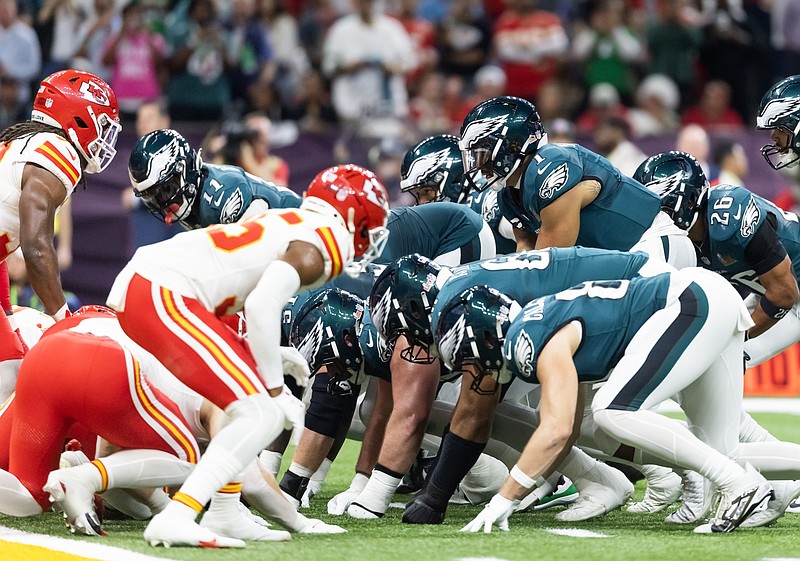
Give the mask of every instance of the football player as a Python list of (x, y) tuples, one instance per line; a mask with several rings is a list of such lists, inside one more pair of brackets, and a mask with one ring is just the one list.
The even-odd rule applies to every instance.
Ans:
[[(140, 248), (114, 283), (107, 304), (118, 312), (119, 323), (128, 336), (149, 351), (181, 381), (225, 411), (227, 424), (212, 440), (208, 450), (169, 505), (145, 529), (145, 539), (151, 544), (202, 546), (210, 537), (194, 520), (212, 494), (234, 478), (284, 427), (302, 429), (303, 405), (284, 388), (284, 368), (302, 384), (308, 380), (308, 365), (301, 356), (280, 350), (280, 320), (282, 307), (296, 293), (318, 287), (350, 267), (355, 256), (368, 264), (380, 254), (387, 238), (388, 195), (373, 173), (354, 165), (332, 167), (319, 173), (311, 183), (298, 210), (271, 210), (246, 221), (182, 233), (164, 242)], [(244, 346), (218, 318), (243, 310), (248, 314), (248, 347)]]
[(576, 144), (549, 144), (537, 111), (531, 102), (515, 97), (496, 97), (480, 103), (466, 116), (462, 125), (460, 143), (467, 180), (477, 190), (492, 189), (500, 192), (499, 199), (503, 215), (514, 225), (518, 250), (578, 245), (603, 249), (642, 250), (679, 268), (695, 264), (694, 250), (687, 237), (661, 212), (658, 199), (638, 182), (624, 175), (604, 158)]
[[(597, 438), (607, 452), (621, 454), (621, 443), (629, 447), (626, 457), (639, 463), (656, 463), (697, 471), (715, 483), (722, 497), (714, 519), (695, 531), (716, 533), (731, 532), (759, 510), (763, 510), (772, 494), (772, 487), (756, 469), (786, 475), (799, 466), (800, 446), (787, 443), (738, 444), (738, 421), (741, 413), (743, 333), (753, 324), (738, 294), (722, 277), (700, 268), (628, 280), (588, 282), (528, 303), (524, 308), (496, 290), (484, 286), (468, 289), (444, 305), (435, 334), (441, 358), (452, 369), (469, 371), (472, 376), (498, 376), (500, 382), (512, 376), (541, 385), (541, 421), (500, 492), (463, 531), (490, 531), (493, 525), (507, 531), (508, 517), (518, 500), (528, 494), (539, 478), (550, 472), (574, 437), (583, 412), (583, 388), (604, 380), (591, 403), (592, 418), (601, 430)], [(651, 409), (678, 392), (689, 423), (688, 427)], [(731, 460), (735, 456), (745, 467)]]
[(797, 282), (800, 271), (800, 222), (797, 216), (781, 209), (743, 187), (720, 185), (710, 190), (705, 174), (696, 159), (687, 153), (673, 151), (656, 155), (641, 163), (634, 176), (661, 197), (662, 205), (671, 215), (677, 226), (687, 231), (699, 254), (699, 264), (722, 275), (745, 294), (753, 294), (757, 301), (752, 314), (754, 325), (749, 331), (745, 348), (750, 366), (758, 364), (782, 351), (800, 338), (800, 322), (797, 304), (800, 297)]
[(0, 304), (5, 312), (0, 319), (0, 400), (4, 400), (13, 390), (24, 347), (15, 332), (11, 310), (8, 275), (4, 259), (21, 246), (31, 285), (41, 300), (46, 312), (58, 320), (67, 315), (68, 309), (61, 286), (58, 262), (53, 242), (55, 216), (80, 182), (84, 173), (91, 174), (102, 172), (116, 155), (115, 146), (120, 129), (118, 107), (115, 93), (104, 81), (89, 73), (75, 70), (65, 70), (54, 73), (43, 80), (34, 99), (31, 119), (11, 126), (0, 133), (0, 175), (3, 179), (0, 203)]
[(169, 225), (178, 222), (187, 229), (205, 228), (212, 225), (232, 223), (261, 213), (271, 208), (298, 208), (302, 199), (291, 190), (249, 174), (238, 166), (209, 164), (202, 161), (200, 153), (194, 150), (185, 138), (172, 129), (162, 129), (151, 132), (140, 138), (134, 147), (129, 158), (128, 169), (134, 193), (152, 214)]
[(795, 75), (786, 78), (773, 85), (763, 96), (760, 103), (756, 120), (757, 128), (771, 131), (772, 144), (763, 146), (761, 152), (768, 163), (773, 169), (780, 169), (786, 167), (795, 167), (800, 161), (800, 138), (797, 133), (800, 126), (800, 75)]
[(491, 190), (471, 191), (465, 181), (463, 165), (457, 137), (452, 135), (438, 135), (424, 139), (406, 153), (401, 166), (401, 191), (412, 193), (418, 205), (440, 201), (445, 201), (465, 204), (483, 217), (491, 229), (498, 254), (506, 254), (515, 251), (516, 245), (513, 228), (508, 220), (502, 216), (498, 206), (497, 192)]
[[(580, 280), (635, 276), (650, 261), (644, 253), (630, 254), (580, 248), (569, 248), (527, 252), (482, 261), (450, 269), (442, 268), (418, 255), (407, 256), (390, 265), (379, 277), (370, 296), (370, 310), (379, 334), (390, 348), (394, 347), (392, 363), (393, 388), (401, 397), (409, 393), (415, 423), (424, 425), (429, 415), (435, 389), (442, 374), (432, 336), (431, 314), (440, 291), (452, 283), (456, 286), (482, 284), (505, 287), (525, 301), (571, 286)], [(408, 513), (407, 522), (441, 523), (447, 503), (459, 482), (481, 454), (489, 438), (490, 419), (499, 395), (495, 388), (480, 388), (481, 380), (462, 380), (462, 390), (449, 434), (444, 437), (439, 459), (446, 467), (436, 468), (421, 503), (427, 513)], [(404, 474), (413, 459), (421, 434), (417, 426), (409, 426), (408, 413), (398, 409), (395, 402), (378, 464), (373, 471), (368, 484), (347, 512), (353, 515), (367, 517), (369, 512), (383, 514), (399, 481), (397, 474)], [(395, 366), (408, 371), (408, 381), (398, 378)], [(620, 505), (627, 496), (613, 504), (608, 504), (593, 516)], [(416, 395), (404, 388), (415, 388)], [(430, 483), (441, 478), (433, 488)], [(444, 379), (453, 377), (446, 373)]]

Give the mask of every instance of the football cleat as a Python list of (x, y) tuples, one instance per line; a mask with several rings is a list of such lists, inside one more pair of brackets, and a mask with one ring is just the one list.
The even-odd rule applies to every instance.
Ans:
[(796, 500), (792, 502), (786, 510), (787, 513), (796, 513), (794, 514), (800, 513), (800, 499), (796, 499)]
[(748, 463), (745, 467), (746, 472), (741, 482), (731, 490), (721, 492), (719, 505), (715, 516), (708, 523), (695, 528), (694, 533), (728, 533), (734, 531), (749, 517), (767, 508), (768, 501), (774, 497), (772, 485)]
[(741, 528), (752, 528), (766, 526), (773, 524), (784, 515), (792, 501), (796, 499), (800, 494), (800, 481), (775, 481), (771, 482), (773, 487), (774, 498), (769, 501), (765, 509), (755, 513), (740, 524)]
[(642, 466), (642, 471), (647, 481), (647, 487), (642, 501), (631, 503), (625, 511), (633, 513), (655, 513), (660, 512), (672, 505), (681, 497), (682, 485), (681, 477), (670, 469), (659, 466)]
[(151, 519), (144, 531), (144, 540), (153, 547), (161, 545), (165, 547), (179, 546), (209, 548), (243, 548), (247, 544), (241, 539), (226, 537), (216, 534), (207, 528), (202, 527), (193, 520), (175, 516), (162, 512)]
[(347, 509), (347, 515), (352, 518), (361, 519), (377, 519), (383, 517), (384, 513), (377, 512), (370, 510), (363, 506), (355, 502), (352, 502)]
[(706, 518), (711, 509), (713, 495), (711, 482), (696, 472), (690, 471), (686, 471), (683, 476), (683, 489), (681, 497), (681, 506), (674, 512), (665, 518), (665, 522), (679, 524), (695, 524)]
[(95, 490), (91, 484), (83, 480), (84, 479), (71, 468), (51, 472), (42, 490), (50, 494), (50, 500), (56, 509), (63, 513), (67, 526), (72, 533), (93, 536), (106, 535), (102, 528), (100, 520), (95, 509)]
[(529, 509), (533, 511), (539, 511), (558, 506), (566, 506), (576, 502), (579, 497), (579, 492), (573, 483), (567, 477), (562, 480), (554, 491), (541, 499)]
[(555, 519), (562, 522), (574, 522), (588, 520), (607, 513), (620, 507), (626, 503), (633, 493), (634, 487), (623, 473), (616, 469), (599, 471), (598, 481), (594, 481), (579, 489), (579, 496), (576, 501), (565, 510), (556, 514)]

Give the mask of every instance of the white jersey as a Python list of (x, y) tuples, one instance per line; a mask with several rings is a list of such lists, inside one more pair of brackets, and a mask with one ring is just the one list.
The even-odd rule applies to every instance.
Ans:
[(20, 242), (19, 237), (20, 228), (19, 203), (22, 190), (22, 180), (25, 164), (30, 163), (40, 166), (50, 172), (60, 180), (66, 189), (66, 197), (70, 196), (81, 177), (81, 167), (78, 153), (69, 141), (54, 133), (44, 132), (13, 140), (6, 144), (0, 144), (0, 242), (0, 262), (19, 247)]
[(292, 241), (303, 241), (311, 244), (319, 250), (324, 260), (324, 273), (312, 284), (304, 286), (300, 290), (313, 289), (341, 273), (354, 257), (353, 239), (341, 222), (311, 211), (300, 209), (274, 209), (244, 221), (185, 232), (163, 242), (139, 248), (129, 263), (118, 276), (109, 294), (107, 305), (119, 311), (124, 311), (127, 288), (133, 276), (137, 274), (155, 284), (187, 297), (196, 299), (207, 309), (219, 316), (235, 313), (243, 309), (244, 301), (261, 279), (270, 264), (283, 255)]

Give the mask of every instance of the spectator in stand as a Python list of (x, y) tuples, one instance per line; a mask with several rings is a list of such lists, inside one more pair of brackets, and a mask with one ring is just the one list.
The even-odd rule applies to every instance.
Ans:
[(536, 108), (542, 121), (548, 121), (560, 118), (569, 118), (574, 115), (581, 101), (584, 94), (582, 89), (576, 83), (556, 78), (552, 78), (543, 84), (540, 89), (535, 101)]
[(506, 74), (508, 81), (506, 94), (535, 101), (543, 85), (554, 77), (558, 66), (564, 59), (569, 47), (569, 43), (567, 33), (558, 16), (551, 12), (537, 9), (536, 0), (506, 0), (507, 8), (496, 22), (494, 28), (494, 46), (495, 54)]
[(398, 131), (402, 126), (401, 120), (408, 115), (408, 99), (404, 76), (406, 71), (415, 65), (415, 57), (409, 36), (397, 20), (376, 12), (374, 0), (356, 0), (357, 12), (341, 18), (331, 27), (323, 48), (323, 71), (332, 79), (332, 101), (340, 120), (357, 126), (361, 133), (378, 136), (389, 131)]
[(771, 13), (772, 45), (777, 55), (777, 64), (775, 70), (776, 75), (781, 77), (800, 74), (800, 2), (793, 0), (773, 0)]
[(626, 106), (622, 104), (618, 93), (616, 89), (613, 85), (606, 83), (599, 83), (590, 88), (588, 98), (588, 107), (577, 119), (576, 126), (578, 131), (585, 134), (592, 133), (597, 127), (601, 121), (609, 117), (626, 118), (628, 110)]
[(573, 41), (572, 52), (576, 60), (583, 64), (583, 81), (588, 88), (601, 83), (610, 83), (624, 99), (630, 102), (635, 84), (635, 68), (642, 62), (644, 50), (638, 38), (630, 32), (624, 24), (625, 8), (624, 0), (599, 0), (593, 5), (589, 17), (589, 25), (578, 32)]
[(31, 83), (39, 74), (41, 67), (41, 54), (39, 42), (36, 33), (30, 26), (19, 19), (16, 0), (0, 0), (0, 76), (17, 82), (17, 89), (18, 101), (22, 103), (27, 102), (31, 95)]
[(298, 33), (300, 41), (308, 56), (312, 67), (319, 68), (322, 63), (322, 54), (325, 37), (329, 29), (340, 15), (333, 6), (332, 0), (308, 0), (303, 3), (303, 11), (298, 20)]
[(233, 0), (231, 10), (230, 19), (226, 27), (226, 33), (228, 65), (228, 71), (233, 98), (251, 105), (252, 90), (255, 84), (260, 81), (272, 81), (275, 69), (272, 52), (264, 29), (256, 19), (256, 5), (255, 0)]
[(20, 85), (18, 81), (11, 76), (0, 74), (0, 130), (4, 130), (8, 127), (19, 122), (27, 120), (30, 113), (30, 108), (27, 102), (20, 101)]
[(677, 131), (679, 123), (677, 111), (680, 104), (680, 96), (678, 88), (673, 80), (664, 75), (653, 74), (645, 78), (640, 84), (636, 93), (636, 106), (628, 112), (628, 120), (631, 126), (634, 137), (666, 135)]
[(724, 141), (718, 145), (714, 151), (714, 161), (719, 169), (719, 174), (717, 178), (711, 182), (711, 186), (720, 185), (729, 185), (744, 186), (744, 179), (748, 173), (749, 165), (748, 159), (745, 151), (740, 143), (733, 141)]
[(52, 40), (49, 51), (45, 54), (42, 75), (46, 76), (56, 71), (68, 68), (79, 46), (80, 30), (83, 23), (91, 18), (94, 10), (93, 0), (46, 0), (37, 16), (37, 21), (40, 25), (51, 24), (52, 28), (51, 34)]
[(679, 151), (685, 152), (695, 157), (700, 164), (707, 178), (711, 179), (717, 176), (716, 168), (712, 169), (708, 160), (710, 153), (710, 141), (706, 130), (702, 127), (696, 124), (689, 124), (682, 127), (677, 136), (675, 149)]
[(79, 32), (79, 45), (71, 64), (73, 68), (81, 69), (92, 73), (111, 84), (111, 68), (103, 62), (104, 49), (110, 36), (119, 32), (122, 21), (113, 0), (94, 0), (94, 16), (83, 23)]
[(255, 133), (247, 144), (247, 149), (242, 151), (242, 166), (247, 172), (282, 186), (289, 186), (289, 168), (287, 162), (282, 158), (270, 152), (271, 144), (270, 140), (272, 129), (272, 124), (270, 120), (265, 114), (258, 112), (246, 114), (243, 120), (244, 128)]
[(300, 128), (308, 131), (319, 132), (327, 126), (337, 123), (337, 115), (331, 103), (329, 89), (321, 73), (311, 70), (302, 77), (302, 87), (299, 93), (299, 97), (294, 106), (294, 118), (299, 121)]
[(273, 81), (283, 103), (289, 103), (303, 93), (302, 81), (304, 76), (310, 69), (309, 61), (303, 46), (300, 42), (297, 21), (285, 8), (285, 0), (258, 0), (257, 9), (258, 20), (268, 39), (272, 50), (275, 67), (275, 73)]
[(702, 94), (698, 103), (688, 108), (683, 112), (681, 120), (683, 124), (695, 123), (708, 129), (720, 130), (719, 129), (737, 130), (742, 128), (743, 124), (741, 117), (734, 109), (730, 107), (731, 89), (727, 83), (720, 80), (710, 80), (705, 84)]
[(566, 119), (561, 118), (557, 118), (545, 124), (545, 130), (547, 131), (549, 143), (575, 143), (576, 127), (574, 123)]
[(224, 31), (218, 19), (214, 0), (192, 0), (186, 21), (177, 23), (169, 31), (168, 41), (172, 47), (173, 53), (169, 60), (171, 75), (168, 92), (169, 110), (174, 120), (218, 120), (231, 99), (230, 82), (227, 74), (228, 60)]
[(122, 25), (120, 31), (114, 35), (110, 36), (105, 46), (102, 63), (111, 67), (111, 79), (110, 84), (117, 94), (121, 115), (133, 118), (142, 104), (158, 100), (161, 95), (160, 74), (166, 49), (164, 38), (160, 35), (149, 31), (145, 26), (140, 6), (134, 2), (125, 6), (122, 12)]
[(458, 126), (449, 117), (445, 104), (445, 92), (446, 78), (439, 72), (430, 72), (421, 78), (417, 95), (412, 98), (409, 108), (411, 117), (416, 130), (420, 136), (429, 136), (449, 132)]
[(445, 15), (439, 23), (436, 35), (436, 45), (439, 55), (439, 69), (447, 75), (459, 76), (465, 80), (469, 79), (482, 67), (489, 56), (492, 43), (492, 32), (486, 18), (482, 16), (474, 0), (452, 0)]
[(503, 95), (505, 91), (507, 82), (505, 73), (499, 66), (493, 65), (487, 65), (482, 67), (475, 73), (474, 80), (474, 93), (466, 98), (461, 104), (455, 117), (454, 122), (460, 124), (471, 110), (482, 101)]
[(701, 27), (702, 19), (693, 4), (693, 0), (666, 0), (660, 4), (661, 18), (653, 22), (648, 29), (646, 42), (649, 53), (648, 72), (669, 76), (677, 85), (684, 99), (690, 99), (696, 82), (696, 68), (703, 39)]
[(435, 26), (429, 21), (419, 18), (417, 14), (419, 0), (397, 0), (397, 11), (393, 15), (401, 24), (406, 31), (411, 41), (416, 57), (416, 64), (406, 73), (406, 81), (410, 91), (415, 93), (427, 75), (436, 68), (437, 56), (435, 45)]
[(618, 169), (625, 175), (632, 176), (638, 167), (647, 157), (630, 139), (630, 127), (625, 119), (613, 116), (604, 118), (598, 125), (593, 136), (598, 153), (605, 157)]

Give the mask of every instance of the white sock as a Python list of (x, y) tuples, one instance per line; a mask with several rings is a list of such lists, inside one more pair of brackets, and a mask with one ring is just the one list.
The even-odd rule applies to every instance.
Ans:
[(145, 520), (150, 518), (154, 514), (149, 507), (135, 497), (130, 494), (124, 489), (108, 489), (102, 496), (104, 502), (109, 506), (113, 508), (135, 520)]
[(752, 418), (743, 408), (740, 419), (739, 442), (744, 443), (774, 441), (778, 440)]
[(235, 519), (239, 519), (239, 506), (242, 484), (240, 483), (230, 483), (213, 495), (209, 504), (207, 512), (217, 516), (230, 517)]
[(401, 481), (401, 477), (396, 477), (376, 468), (373, 471), (365, 487), (354, 501), (363, 507), (372, 512), (381, 514), (385, 513), (394, 494)]
[[(194, 465), (166, 452), (154, 450), (123, 450), (73, 469), (83, 469), (91, 467), (102, 474), (102, 468), (96, 464), (101, 463), (107, 472), (108, 482), (105, 488), (137, 488), (160, 487), (176, 485), (183, 483), (194, 468)], [(102, 489), (98, 488), (96, 493)]]
[(606, 409), (595, 412), (594, 418), (600, 428), (621, 442), (637, 448), (647, 453), (662, 459), (672, 465), (696, 471), (716, 484), (723, 489), (731, 486), (735, 480), (744, 476), (744, 469), (728, 458), (701, 441), (683, 425), (657, 413), (645, 410), (631, 411), (623, 411)]
[(264, 468), (276, 478), (280, 470), (282, 462), (282, 453), (264, 450), (259, 454), (259, 458)]
[(266, 477), (272, 477), (259, 459), (256, 459), (245, 468), (242, 475), (242, 493), (249, 504), (261, 514), (292, 532), (296, 532), (304, 528), (308, 523), (306, 519), (299, 514), (280, 492), (276, 492), (274, 488), (267, 483)]
[(21, 517), (33, 516), (43, 513), (42, 509), (39, 504), (33, 497), (25, 486), (19, 481), (17, 477), (6, 471), (0, 469), (0, 513), (12, 516)]
[(293, 461), (290, 466), (288, 470), (298, 476), (308, 478), (310, 479), (313, 474), (312, 470), (309, 469)]
[(578, 490), (585, 486), (592, 481), (590, 477), (591, 471), (601, 465), (603, 465), (578, 448), (573, 446), (570, 451), (558, 467), (558, 471), (572, 481)]

